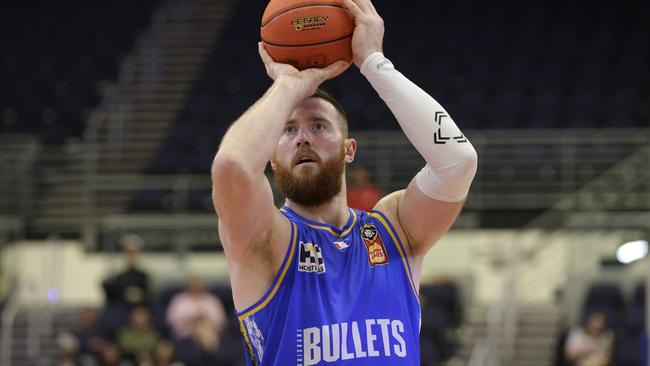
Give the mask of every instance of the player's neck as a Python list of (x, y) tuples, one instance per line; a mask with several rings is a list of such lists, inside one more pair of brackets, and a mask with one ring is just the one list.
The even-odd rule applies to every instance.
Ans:
[(312, 221), (333, 225), (338, 228), (342, 228), (348, 221), (350, 214), (347, 203), (347, 198), (345, 186), (343, 186), (340, 192), (329, 201), (319, 206), (302, 206), (288, 199), (286, 201), (286, 205), (292, 210), (301, 216)]

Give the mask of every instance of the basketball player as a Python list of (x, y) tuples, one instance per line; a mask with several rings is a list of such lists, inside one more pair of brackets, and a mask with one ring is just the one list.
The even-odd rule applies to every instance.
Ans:
[[(423, 258), (432, 245), (450, 228), (460, 211), (476, 170), (476, 152), (445, 111), (435, 100), (399, 73), (382, 53), (383, 23), (370, 0), (345, 0), (345, 7), (354, 15), (356, 22), (352, 43), (355, 64), (392, 111), (404, 132), (427, 163), (406, 188), (385, 196), (371, 213), (349, 209), (346, 202), (345, 165), (354, 161), (357, 144), (348, 134), (346, 117), (338, 103), (317, 89), (323, 81), (337, 76), (351, 66), (342, 60), (326, 68), (298, 71), (290, 65), (275, 63), (261, 45), (259, 50), (268, 74), (275, 81), (267, 92), (231, 126), (223, 139), (212, 166), (213, 198), (219, 221), (219, 232), (227, 258), (233, 293), (249, 365), (419, 365), (420, 308), (417, 295)], [(286, 197), (286, 204), (278, 210), (274, 205), (271, 187), (263, 172), (270, 160), (277, 184)]]

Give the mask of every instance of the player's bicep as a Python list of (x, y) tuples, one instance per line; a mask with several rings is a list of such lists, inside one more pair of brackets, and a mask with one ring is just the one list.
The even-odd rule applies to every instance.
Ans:
[(234, 256), (246, 251), (249, 244), (256, 238), (266, 235), (276, 221), (273, 216), (278, 214), (273, 202), (273, 196), (269, 180), (262, 174), (250, 174), (246, 170), (227, 163), (223, 163), (214, 167), (212, 176), (213, 180), (212, 198), (215, 209), (219, 218), (219, 229), (224, 247), (228, 246), (227, 251)]
[(455, 221), (461, 211), (464, 204), (464, 200), (456, 202), (447, 202), (431, 198), (423, 193), (417, 186), (415, 179), (410, 182), (408, 187), (403, 193), (398, 204), (398, 214), (399, 220), (407, 234), (412, 241), (413, 250), (418, 254), (424, 255), (449, 229)]

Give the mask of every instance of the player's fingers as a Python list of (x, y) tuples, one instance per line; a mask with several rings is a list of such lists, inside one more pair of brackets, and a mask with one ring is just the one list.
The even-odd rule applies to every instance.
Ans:
[(370, 5), (369, 4), (369, 0), (350, 0), (355, 4), (356, 4), (359, 9), (365, 14), (366, 14), (370, 13), (372, 9)]
[(320, 69), (320, 74), (322, 79), (325, 80), (331, 79), (337, 77), (349, 68), (351, 64), (349, 61), (340, 60), (324, 68)]
[(375, 15), (379, 15), (372, 1), (373, 0), (368, 0), (369, 10), (370, 8), (371, 12), (375, 14)]
[(350, 0), (344, 0), (343, 3), (344, 7), (356, 18), (360, 17), (364, 15), (364, 13), (357, 5), (354, 1)]
[(258, 51), (262, 60), (263, 61), (265, 65), (269, 65), (275, 61), (272, 58), (268, 53), (261, 42), (258, 42)]

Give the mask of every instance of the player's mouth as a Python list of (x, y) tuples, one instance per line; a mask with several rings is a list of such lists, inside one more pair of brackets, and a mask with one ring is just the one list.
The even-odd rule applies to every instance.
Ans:
[(318, 158), (316, 157), (312, 154), (307, 153), (303, 153), (298, 155), (294, 158), (294, 166), (296, 166), (313, 163), (318, 163)]
[(301, 158), (296, 165), (300, 165), (308, 163), (315, 163), (315, 161), (310, 158)]

